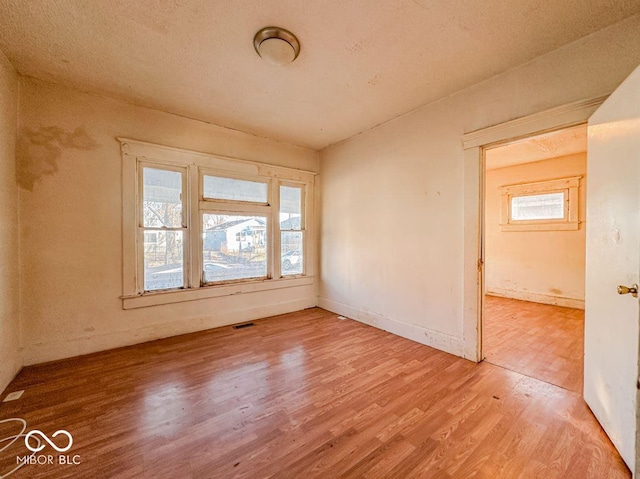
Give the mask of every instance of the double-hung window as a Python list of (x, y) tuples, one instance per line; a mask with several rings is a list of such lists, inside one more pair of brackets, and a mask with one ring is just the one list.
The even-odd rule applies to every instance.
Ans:
[(219, 157), (130, 140), (121, 139), (123, 160), (123, 306), (129, 308), (263, 290), (313, 282), (313, 242), (310, 236), (314, 173), (252, 162)]
[(271, 243), (272, 211), (270, 197), (270, 180), (257, 178), (245, 179), (225, 177), (213, 172), (201, 170), (202, 193), (199, 209), (202, 228), (202, 285), (210, 285), (233, 281), (271, 279), (269, 264)]
[(139, 215), (138, 243), (142, 246), (139, 257), (144, 274), (142, 280), (144, 290), (149, 291), (183, 288), (186, 284), (185, 275), (185, 240), (188, 240), (186, 210), (184, 206), (186, 186), (186, 168), (172, 168), (165, 165), (161, 168), (141, 161), (138, 166), (138, 177), (140, 182), (141, 200)]
[(303, 200), (304, 196), (304, 185), (292, 185), (282, 184), (279, 189), (279, 216), (281, 263), (281, 272), (282, 276), (289, 276), (304, 273), (304, 260), (305, 254), (304, 249), (305, 229), (304, 204)]

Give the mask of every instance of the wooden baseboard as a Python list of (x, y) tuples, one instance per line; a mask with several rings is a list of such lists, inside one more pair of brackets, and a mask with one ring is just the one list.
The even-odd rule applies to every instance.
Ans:
[(570, 298), (524, 291), (520, 291), (495, 288), (491, 288), (486, 291), (486, 295), (533, 302), (538, 303), (554, 305), (571, 308), (580, 309), (585, 310), (585, 303), (584, 299)]
[(68, 339), (64, 341), (40, 342), (31, 344), (23, 349), (23, 365), (31, 365), (43, 363), (141, 343), (225, 326), (244, 321), (248, 321), (297, 311), (316, 306), (317, 297), (309, 295), (291, 301), (229, 311), (218, 314), (214, 312), (209, 316), (193, 318), (182, 318), (164, 323), (147, 325), (129, 330), (113, 331), (103, 334), (94, 334)]
[(322, 297), (319, 297), (318, 303), (319, 307), (361, 322), (366, 324), (402, 337), (437, 349), (464, 358), (464, 343), (463, 339), (439, 332), (427, 329), (419, 326), (401, 322), (396, 320), (385, 317), (377, 313), (362, 310), (352, 306)]

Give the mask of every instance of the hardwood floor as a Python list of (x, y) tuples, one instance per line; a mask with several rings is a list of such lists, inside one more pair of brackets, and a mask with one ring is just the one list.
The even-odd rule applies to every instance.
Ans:
[(485, 296), (485, 311), (484, 350), (486, 361), (567, 389), (581, 394), (583, 389), (584, 321), (584, 311), (582, 310), (489, 296)]
[[(21, 400), (0, 404), (0, 418), (20, 417), (49, 436), (60, 428), (73, 434), (73, 446), (65, 455), (80, 455), (80, 465), (26, 465), (10, 478), (112, 478), (391, 478), (630, 478), (628, 470), (578, 394), (488, 363), (476, 364), (350, 320), (338, 320), (336, 315), (317, 308), (255, 322), (255, 327), (237, 330), (226, 327), (24, 369), (5, 392), (26, 389)], [(22, 439), (0, 454), (0, 475), (15, 466), (16, 456), (28, 454)], [(20, 432), (15, 424), (0, 424), (0, 438)], [(52, 440), (61, 446), (67, 443), (59, 436)], [(55, 454), (49, 445), (39, 454)]]

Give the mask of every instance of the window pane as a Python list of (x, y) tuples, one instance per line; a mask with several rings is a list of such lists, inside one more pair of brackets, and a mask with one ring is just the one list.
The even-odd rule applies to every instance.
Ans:
[(280, 230), (302, 230), (302, 187), (296, 187), (280, 186)]
[(143, 226), (148, 227), (157, 227), (178, 228), (182, 226), (182, 202), (181, 198), (182, 188), (182, 174), (179, 172), (144, 167), (143, 170)]
[(555, 193), (514, 197), (511, 199), (511, 218), (514, 220), (531, 220), (554, 219), (563, 219), (565, 210), (564, 205), (564, 200), (565, 196), (563, 192)]
[(281, 236), (281, 266), (282, 276), (303, 274), (303, 232), (282, 231)]
[(184, 286), (183, 262), (183, 231), (155, 231), (144, 233), (144, 287), (145, 291), (149, 291), (163, 289), (180, 288)]
[(205, 175), (203, 181), (203, 194), (204, 198), (263, 203), (267, 203), (267, 184), (263, 183), (229, 178), (210, 176)]
[(267, 218), (263, 216), (239, 216), (208, 214), (203, 214), (203, 275), (205, 283), (253, 278), (263, 278), (267, 276), (267, 250), (268, 246), (267, 229)]

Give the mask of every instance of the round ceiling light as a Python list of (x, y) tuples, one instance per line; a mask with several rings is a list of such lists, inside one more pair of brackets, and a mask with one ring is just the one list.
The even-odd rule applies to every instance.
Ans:
[(298, 39), (290, 32), (284, 29), (277, 27), (265, 27), (257, 32), (254, 38), (254, 46), (256, 51), (260, 57), (273, 64), (282, 66), (291, 63), (298, 57), (300, 50), (300, 45)]

